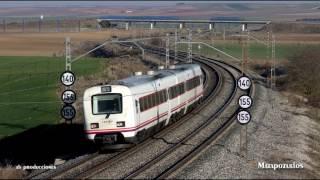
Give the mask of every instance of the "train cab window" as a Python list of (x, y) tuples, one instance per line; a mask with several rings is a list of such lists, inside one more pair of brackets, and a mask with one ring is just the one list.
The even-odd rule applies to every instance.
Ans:
[(101, 114), (114, 114), (121, 113), (122, 111), (122, 98), (121, 94), (103, 94), (101, 95), (96, 95), (92, 96), (92, 112), (94, 115)]

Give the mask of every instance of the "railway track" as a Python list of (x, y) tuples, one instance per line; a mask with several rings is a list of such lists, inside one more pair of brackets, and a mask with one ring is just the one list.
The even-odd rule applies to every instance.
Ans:
[[(179, 142), (175, 143), (167, 149), (161, 153), (157, 155), (146, 163), (141, 162), (143, 165), (135, 169), (124, 176), (123, 175), (113, 176), (109, 176), (108, 173), (102, 172), (106, 170), (110, 172), (113, 171), (111, 167), (116, 164), (104, 164), (110, 168), (99, 169), (99, 168), (90, 173), (84, 176), (80, 176), (77, 178), (99, 178), (103, 177), (114, 178), (159, 178), (164, 178), (176, 169), (180, 167), (180, 165), (191, 157), (196, 152), (204, 148), (204, 145), (209, 143), (211, 139), (215, 138), (232, 123), (232, 119), (237, 111), (233, 112), (230, 118), (226, 121), (218, 122), (219, 125), (217, 130), (213, 131), (214, 133), (208, 137), (206, 141), (202, 141), (201, 145), (197, 146), (193, 149), (185, 156), (177, 159), (179, 160), (174, 162), (173, 157), (179, 157), (179, 152), (175, 154), (174, 153), (178, 148), (183, 147), (187, 147), (185, 146), (190, 138), (193, 137), (202, 130), (210, 123), (213, 122), (216, 117), (228, 106), (235, 95), (236, 89), (236, 76), (240, 76), (240, 73), (238, 69), (236, 69), (237, 74), (229, 73), (233, 81), (233, 91), (227, 101), (224, 105), (224, 107), (222, 107), (203, 123), (190, 133), (181, 140)], [(148, 171), (152, 174), (146, 174), (147, 170), (154, 169), (158, 170), (161, 165), (157, 164), (162, 161), (171, 162), (175, 163), (172, 165), (164, 164), (163, 167), (169, 167), (160, 172)], [(221, 67), (222, 62), (218, 62), (214, 64)], [(212, 63), (207, 60), (201, 60), (202, 62), (207, 61), (207, 63)], [(119, 159), (118, 163), (119, 162), (124, 159)], [(102, 176), (97, 175), (102, 173)], [(231, 68), (235, 67), (228, 67)]]
[[(190, 142), (190, 139), (197, 139), (198, 134), (203, 130), (208, 127), (210, 123), (214, 122), (216, 118), (220, 115), (231, 102), (235, 95), (237, 91), (236, 84), (236, 77), (229, 71), (227, 71), (231, 76), (233, 80), (233, 87), (234, 89), (227, 102), (215, 113), (210, 116), (207, 121), (197, 128), (180, 142), (174, 145), (168, 149), (158, 156), (121, 178), (127, 179), (140, 178), (150, 178), (163, 179), (168, 177), (178, 169), (185, 165), (189, 162), (198, 154), (202, 151), (210, 144), (219, 137), (219, 135), (223, 132), (232, 124), (237, 111), (236, 111), (225, 121), (219, 122), (220, 126), (203, 140), (198, 144)], [(197, 61), (204, 61), (208, 63), (212, 63), (210, 59), (201, 58)], [(185, 148), (185, 144), (192, 144), (196, 146), (189, 148)], [(186, 152), (181, 157), (175, 158), (181, 152)], [(227, 64), (220, 62), (217, 63), (224, 66), (228, 66)], [(240, 73), (239, 69), (235, 70)], [(179, 151), (179, 149), (183, 149), (183, 151)], [(228, 68), (222, 67), (226, 70)]]
[[(236, 80), (237, 76), (235, 72), (240, 73), (239, 69), (236, 68), (222, 62), (218, 62), (208, 58), (200, 57), (194, 57), (194, 60), (206, 67), (204, 70), (206, 76), (205, 85), (206, 92), (204, 93), (205, 99), (204, 103), (201, 104), (200, 107), (194, 110), (179, 121), (171, 125), (150, 138), (135, 146), (123, 152), (119, 152), (107, 155), (103, 155), (96, 153), (90, 155), (83, 160), (55, 171), (48, 173), (45, 175), (37, 175), (30, 178), (50, 178), (54, 179), (61, 178), (96, 178), (96, 175), (102, 173), (107, 169), (114, 166), (119, 162), (128, 158), (143, 150), (159, 139), (163, 139), (167, 134), (190, 121), (215, 99), (221, 90), (223, 85), (223, 77), (228, 75), (232, 85), (231, 91), (225, 101), (220, 107), (211, 111), (215, 113), (211, 113), (204, 121), (178, 141), (169, 146), (163, 151), (141, 165), (141, 166), (134, 168), (129, 172), (117, 178), (165, 178), (169, 176), (178, 169), (191, 160), (194, 156), (200, 152), (234, 122), (233, 119), (237, 111), (234, 111), (230, 117), (227, 120), (215, 123), (218, 128), (209, 135), (198, 144), (193, 144), (188, 142), (206, 129), (230, 104), (236, 95), (237, 90), (236, 85)], [(186, 144), (192, 144), (192, 148), (187, 149), (183, 155), (179, 155), (177, 159), (164, 166), (167, 166), (160, 171), (155, 173), (154, 170), (157, 165), (169, 158), (176, 152), (180, 152), (179, 149), (185, 149)], [(179, 53), (179, 58), (181, 59), (185, 58), (185, 53)], [(228, 69), (232, 68), (234, 72), (233, 73)], [(158, 51), (160, 54), (164, 52)]]
[[(67, 178), (76, 177), (80, 178), (85, 176), (91, 172), (93, 172), (97, 169), (101, 168), (107, 164), (116, 163), (119, 158), (129, 156), (149, 145), (153, 140), (149, 138), (136, 146), (127, 150), (123, 152), (118, 152), (111, 154), (106, 155), (102, 155), (97, 152), (93, 154), (87, 155), (86, 157), (75, 163), (69, 164), (62, 168), (58, 168), (53, 171), (44, 171), (30, 175), (27, 179), (36, 179), (49, 178), (53, 179), (60, 178)], [(204, 100), (215, 95), (221, 85), (221, 75), (213, 69), (208, 67), (203, 69), (206, 75), (205, 77), (204, 86), (206, 90), (204, 93)], [(182, 124), (186, 121), (191, 119), (193, 115), (189, 114), (180, 120), (161, 131), (157, 135), (157, 137), (161, 137), (174, 129)], [(193, 113), (197, 113), (200, 109), (194, 109)]]

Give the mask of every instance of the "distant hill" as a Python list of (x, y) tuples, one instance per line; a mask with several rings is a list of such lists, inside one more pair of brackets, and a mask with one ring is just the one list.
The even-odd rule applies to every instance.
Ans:
[(219, 17), (214, 17), (209, 19), (211, 20), (226, 21), (240, 21), (245, 19), (240, 17), (225, 16), (217, 16)]
[(227, 6), (238, 11), (247, 11), (252, 9), (247, 6), (248, 5), (242, 4), (227, 4)]

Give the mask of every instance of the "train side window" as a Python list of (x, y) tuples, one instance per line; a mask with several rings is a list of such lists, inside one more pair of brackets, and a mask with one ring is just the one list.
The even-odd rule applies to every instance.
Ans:
[(175, 98), (176, 94), (176, 87), (175, 85), (172, 89), (172, 99)]
[(176, 96), (177, 89), (175, 85), (173, 88), (173, 92), (172, 95), (173, 93), (172, 98), (173, 98), (177, 97)]
[(163, 90), (161, 91), (161, 95), (163, 98), (163, 102), (166, 101), (165, 92), (167, 90)]
[(150, 96), (146, 96), (145, 98), (144, 96), (145, 102), (145, 110), (149, 109), (150, 105), (149, 98), (148, 97)]
[(173, 98), (175, 98), (177, 96), (177, 92), (178, 90), (177, 86), (178, 85), (174, 86)]
[(176, 92), (175, 97), (179, 96), (180, 94), (180, 85), (176, 85)]
[(161, 102), (165, 102), (166, 100), (166, 90), (162, 90), (161, 92), (161, 96), (163, 101)]
[(175, 86), (174, 86), (172, 87), (171, 88), (171, 94), (170, 99), (173, 99), (174, 98)]
[(155, 100), (155, 104), (156, 106), (160, 104), (159, 103), (158, 93), (154, 93)]
[(168, 99), (168, 92), (167, 91), (169, 90), (165, 90), (165, 101), (169, 100)]
[(152, 93), (153, 106), (156, 106), (157, 105), (157, 101), (156, 94), (155, 92), (153, 95)]
[(143, 104), (144, 104), (143, 108), (144, 112), (148, 107), (147, 97), (146, 99), (146, 97), (143, 97)]
[(166, 90), (163, 90), (161, 94), (162, 94), (163, 100), (164, 103), (166, 100)]
[(144, 98), (140, 98), (139, 100), (140, 104), (140, 110), (142, 113), (145, 109), (145, 103)]
[(156, 95), (156, 100), (158, 106), (161, 102), (160, 96), (160, 92), (157, 92)]
[(192, 82), (192, 87), (191, 85), (192, 89), (195, 87), (195, 79), (193, 77)]
[(167, 101), (166, 100), (166, 90), (163, 90), (161, 94), (163, 99), (163, 102)]
[(162, 94), (162, 91), (160, 91), (156, 94), (158, 94), (159, 102), (159, 104), (163, 103), (164, 101)]
[(138, 100), (135, 100), (136, 112), (137, 114), (139, 111), (139, 105), (138, 102), (139, 104)]
[(149, 108), (153, 107), (154, 105), (154, 103), (153, 96), (151, 95), (148, 96), (149, 100), (150, 104), (149, 103)]
[(173, 97), (173, 88), (175, 87), (170, 87), (169, 90), (169, 99), (172, 99)]
[(153, 102), (153, 106), (159, 105), (158, 104), (157, 97), (156, 93), (153, 93), (152, 96)]
[(191, 86), (192, 82), (192, 79), (189, 79), (186, 84), (187, 88), (187, 90), (193, 89), (192, 88), (192, 84)]
[(179, 94), (180, 89), (179, 91), (179, 85), (176, 85), (175, 88), (175, 92), (174, 97), (177, 97)]
[(144, 111), (143, 110), (143, 102), (141, 97), (139, 100), (140, 108), (140, 112)]
[(180, 86), (180, 92), (182, 95), (185, 91), (184, 87), (184, 83), (183, 82)]

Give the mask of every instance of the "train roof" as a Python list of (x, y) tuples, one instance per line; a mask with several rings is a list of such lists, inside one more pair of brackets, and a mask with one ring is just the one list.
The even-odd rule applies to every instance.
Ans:
[(139, 75), (133, 76), (123, 79), (112, 82), (111, 85), (122, 85), (130, 87), (135, 86), (136, 86), (147, 83), (154, 80), (168, 77), (173, 75), (173, 74), (177, 75), (186, 70), (189, 70), (194, 69), (198, 67), (201, 67), (197, 64), (178, 64), (180, 65), (175, 65), (175, 68), (173, 69), (166, 69), (155, 71), (154, 70), (154, 74), (150, 75)]

